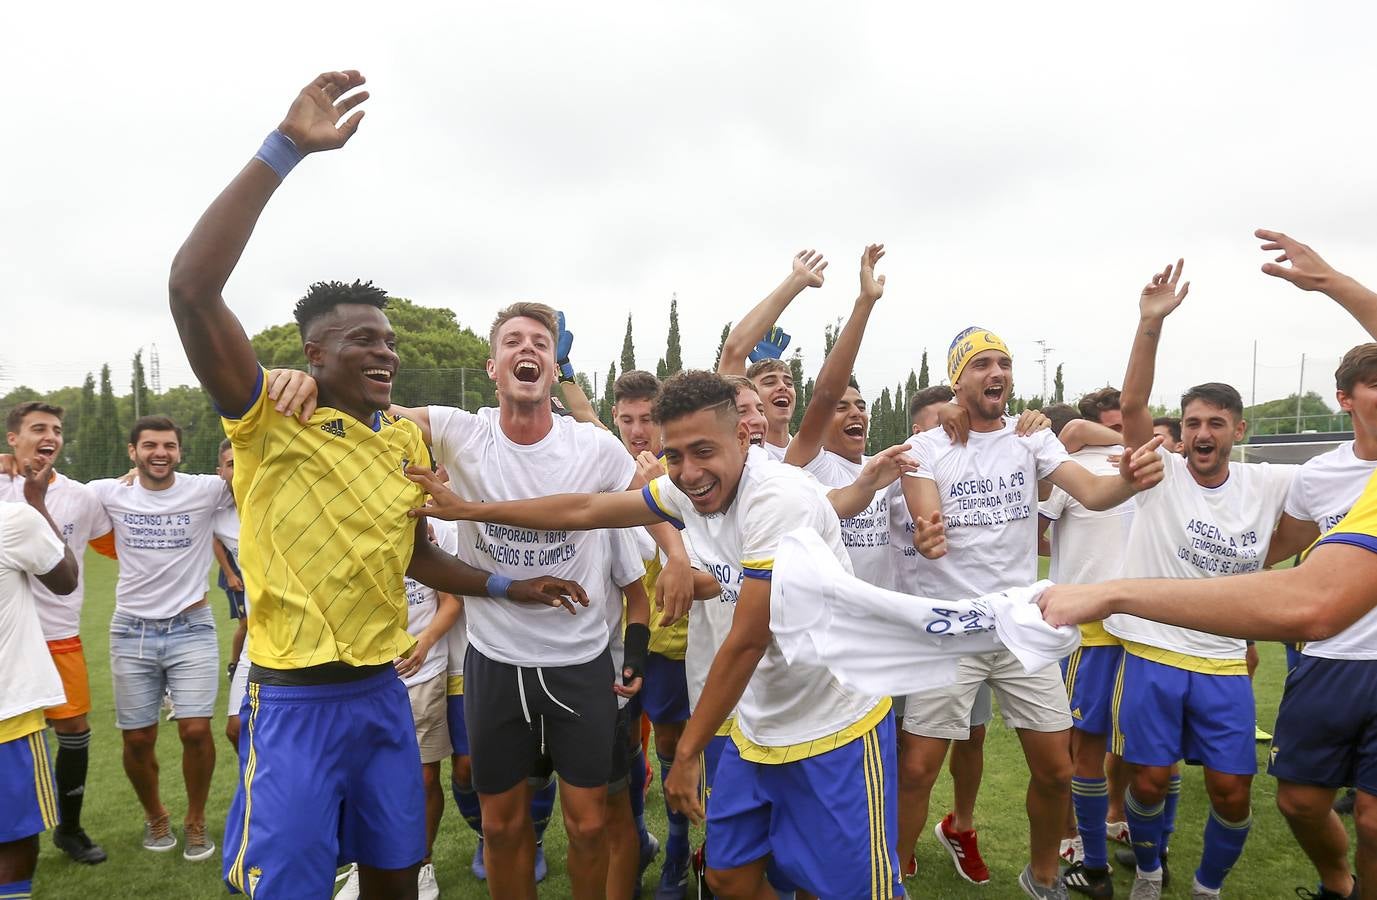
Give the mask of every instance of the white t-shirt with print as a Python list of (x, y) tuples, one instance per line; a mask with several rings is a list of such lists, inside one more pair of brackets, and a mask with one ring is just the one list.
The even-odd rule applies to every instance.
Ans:
[(788, 450), (788, 445), (781, 446), (775, 445), (766, 440), (763, 444), (763, 448), (770, 458), (777, 462), (783, 462)]
[(120, 573), (116, 588), (116, 612), (145, 619), (170, 619), (206, 596), (207, 576), (213, 561), (212, 540), (216, 511), (230, 501), (230, 488), (218, 475), (176, 474), (172, 486), (162, 491), (149, 491), (139, 483), (127, 486), (112, 479), (94, 481), (88, 487), (95, 492), (114, 526)]
[[(438, 594), (434, 589), (406, 576), (404, 582), (407, 599), (408, 618), (407, 633), (417, 638), (433, 621), (438, 608)], [(451, 632), (446, 632), (430, 649), (420, 668), (414, 674), (401, 678), (407, 688), (424, 683), (446, 672), (450, 656), (448, 640)], [(434, 543), (445, 550), (440, 539), (442, 531), (453, 534), (453, 523), (430, 519), (428, 523), (434, 530)]]
[[(775, 550), (782, 536), (801, 526), (816, 530), (849, 572), (851, 561), (842, 541), (838, 519), (822, 485), (801, 469), (773, 462), (761, 448), (750, 448), (734, 500), (726, 511), (707, 516), (696, 513), (689, 498), (666, 475), (658, 478), (642, 492), (653, 510), (686, 530), (701, 569), (714, 575), (722, 589), (722, 598), (706, 601), (734, 607), (744, 577), (769, 577)], [(827, 669), (815, 665), (787, 663), (773, 639), (750, 679), (737, 709), (737, 726), (748, 741), (766, 747), (785, 747), (831, 735), (861, 720), (880, 700), (843, 688)], [(694, 655), (694, 642), (691, 634), (688, 654)]]
[[(70, 595), (55, 595), (35, 579), (30, 581), (45, 639), (51, 641), (74, 637), (79, 634), (80, 616), (84, 600), (84, 549), (87, 543), (110, 532), (112, 524), (97, 496), (87, 486), (55, 472), (45, 497), (45, 505), (54, 522), (62, 531), (64, 541), (72, 547), (78, 563), (78, 586)], [(0, 478), (0, 502), (24, 502), (23, 490), (24, 480), (18, 477), (10, 479)]]
[[(1164, 480), (1153, 489), (1139, 494), (1121, 573), (1124, 578), (1204, 578), (1260, 571), (1297, 466), (1230, 462), (1227, 481), (1215, 488), (1202, 487), (1194, 480), (1184, 456), (1158, 448), (1164, 463)], [(1186, 655), (1215, 659), (1240, 659), (1246, 655), (1246, 641), (1119, 614), (1106, 618), (1105, 629), (1119, 638)]]
[[(534, 445), (515, 444), (501, 430), (498, 408), (483, 408), (475, 414), (447, 407), (429, 407), (433, 455), (448, 470), (455, 492), (466, 499), (487, 502), (537, 498), (559, 493), (623, 492), (630, 485), (636, 472), (634, 460), (617, 439), (601, 428), (556, 415), (549, 433)], [(518, 666), (562, 666), (583, 664), (597, 657), (607, 645), (604, 603), (620, 603), (620, 596), (588, 591), (590, 606), (571, 617), (565, 609), (477, 597), (465, 598), (466, 631), (474, 648), (495, 661)], [(459, 557), (472, 566), (519, 580), (546, 574), (585, 584), (598, 584), (609, 566), (604, 542), (591, 532), (529, 529), (464, 521), (458, 523)]]
[(60, 705), (66, 701), (62, 683), (46, 644), (31, 588), (30, 577), (51, 572), (64, 558), (65, 546), (42, 516), (28, 504), (4, 503), (0, 505), (0, 722), (36, 710)]
[[(1109, 510), (1097, 511), (1089, 510), (1060, 487), (1053, 487), (1048, 499), (1039, 504), (1039, 513), (1053, 522), (1049, 579), (1056, 583), (1093, 584), (1118, 578), (1136, 506), (1131, 499)], [(1069, 457), (1095, 475), (1117, 475), (1120, 468), (1109, 461), (1109, 456), (1123, 454), (1122, 446), (1085, 447)]]
[[(889, 589), (894, 587), (895, 561), (890, 542), (890, 491), (883, 490), (876, 492), (869, 505), (858, 515), (841, 520), (842, 539), (850, 556), (856, 576), (875, 586)], [(862, 471), (866, 458), (860, 463), (853, 462), (840, 455), (821, 448), (819, 453), (803, 467), (826, 488), (846, 488), (853, 483)]]
[[(1314, 522), (1322, 534), (1329, 531), (1345, 517), (1377, 470), (1377, 461), (1361, 459), (1355, 455), (1353, 442), (1349, 441), (1306, 462), (1296, 473), (1285, 503), (1284, 511), (1297, 520)], [(1368, 612), (1352, 625), (1330, 638), (1305, 644), (1302, 653), (1310, 656), (1341, 659), (1377, 659), (1377, 608)]]
[(1016, 420), (1006, 416), (1003, 429), (991, 432), (970, 432), (967, 445), (954, 444), (940, 426), (912, 437), (907, 444), (921, 468), (903, 477), (925, 478), (937, 484), (946, 531), (947, 554), (921, 568), (917, 594), (938, 599), (969, 599), (1037, 582), (1037, 526), (1038, 482), (1071, 460), (1063, 445), (1049, 429), (1022, 438), (1015, 433)]

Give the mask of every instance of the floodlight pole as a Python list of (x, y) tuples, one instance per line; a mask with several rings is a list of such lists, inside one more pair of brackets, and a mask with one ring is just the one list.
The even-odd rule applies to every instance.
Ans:
[(1300, 364), (1300, 380), (1297, 393), (1296, 414), (1296, 434), (1301, 433), (1301, 414), (1303, 390), (1305, 365), (1305, 354), (1302, 352)]

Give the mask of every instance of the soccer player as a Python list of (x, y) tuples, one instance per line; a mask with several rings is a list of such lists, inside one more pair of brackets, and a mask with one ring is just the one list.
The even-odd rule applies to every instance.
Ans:
[(752, 349), (769, 342), (776, 331), (774, 324), (793, 299), (809, 287), (822, 287), (827, 263), (821, 253), (805, 249), (794, 256), (790, 273), (781, 284), (754, 307), (734, 326), (723, 345), (717, 371), (724, 375), (746, 375), (756, 386), (766, 407), (768, 427), (765, 449), (775, 460), (783, 460), (790, 440), (789, 430), (797, 399), (796, 389), (789, 364), (772, 351), (747, 367), (747, 358)]
[(1110, 386), (1083, 395), (1076, 404), (1081, 417), (1088, 421), (1102, 425), (1116, 432), (1122, 433), (1121, 391)]
[(824, 668), (785, 661), (770, 636), (770, 581), (774, 550), (783, 534), (800, 526), (817, 529), (843, 567), (851, 565), (841, 540), (838, 513), (864, 508), (866, 490), (852, 488), (830, 494), (799, 469), (773, 464), (763, 450), (751, 448), (735, 404), (736, 388), (716, 374), (690, 370), (665, 381), (655, 407), (669, 471), (638, 493), (559, 495), (508, 503), (462, 501), (424, 469), (409, 470), (435, 499), (422, 513), (448, 518), (504, 522), (508, 527), (578, 529), (645, 525), (662, 519), (687, 528), (695, 556), (719, 583), (708, 590), (737, 598), (730, 631), (718, 652), (679, 747), (667, 788), (672, 804), (701, 820), (698, 756), (734, 708), (738, 711), (732, 738), (717, 766), (715, 792), (709, 808), (707, 858), (711, 891), (723, 898), (762, 896), (767, 857), (792, 884), (820, 896), (901, 895), (894, 852), (894, 734), (889, 700), (860, 696), (840, 686)]
[[(1183, 758), (1203, 764), (1211, 811), (1204, 835), (1204, 848), (1192, 890), (1196, 897), (1216, 897), (1230, 868), (1241, 854), (1251, 823), (1250, 787), (1256, 769), (1254, 704), (1243, 642), (1193, 630), (1165, 626), (1136, 617), (1115, 615), (1104, 622), (1107, 631), (1120, 639), (1125, 649), (1115, 688), (1113, 749), (1132, 766), (1126, 809), (1137, 865), (1132, 900), (1151, 900), (1161, 895), (1161, 844), (1172, 764)], [(1139, 499), (1122, 567), (1122, 577), (1212, 578), (1260, 570), (1296, 467), (1230, 463), (1231, 448), (1247, 432), (1238, 392), (1228, 385), (1210, 383), (1191, 387), (1181, 398), (1184, 456), (1160, 450), (1166, 473), (1161, 488)], [(1181, 261), (1156, 274), (1139, 296), (1140, 317), (1124, 382), (1122, 406), (1125, 443), (1130, 445), (1148, 440), (1154, 434), (1148, 405), (1162, 325), (1188, 294), (1189, 283), (1180, 283)]]
[[(1081, 646), (1061, 664), (1072, 715), (1071, 749), (1075, 767), (1071, 782), (1076, 837), (1071, 867), (1062, 875), (1069, 890), (1092, 897), (1105, 898), (1114, 896), (1107, 852), (1110, 788), (1106, 776), (1106, 751), (1112, 724), (1111, 705), (1114, 683), (1122, 655), (1122, 645), (1097, 622), (1081, 625)], [(1048, 576), (1055, 583), (1092, 583), (1117, 577), (1135, 506), (1130, 501), (1104, 511), (1090, 511), (1060, 487), (1054, 487), (1047, 499), (1039, 503), (1039, 515), (1051, 521), (1051, 563)], [(1119, 391), (1107, 388), (1081, 399), (1080, 410), (1100, 414), (1100, 426), (1109, 436), (1099, 442), (1118, 440), (1106, 418), (1119, 425)], [(1113, 475), (1118, 468), (1110, 460), (1124, 453), (1121, 445), (1085, 446), (1069, 456), (1095, 475)]]
[[(616, 713), (615, 697), (605, 689), (611, 678), (604, 604), (620, 602), (620, 595), (590, 594), (590, 615), (567, 620), (555, 610), (516, 607), (473, 595), (464, 600), (469, 643), (465, 665), (465, 711), (475, 787), (482, 803), (488, 885), (496, 897), (531, 881), (535, 852), (525, 785), (543, 743), (560, 778), (561, 807), (569, 840), (568, 869), (574, 896), (600, 896), (607, 882), (606, 800)], [(499, 406), (474, 413), (441, 406), (397, 410), (417, 423), (460, 492), (493, 501), (542, 496), (561, 488), (589, 491), (624, 491), (638, 481), (636, 462), (607, 431), (552, 413), (549, 396), (558, 374), (556, 355), (559, 330), (556, 311), (543, 304), (523, 302), (501, 309), (490, 330), (488, 372), (497, 384)], [(510, 576), (552, 571), (583, 583), (595, 582), (610, 565), (604, 543), (596, 535), (556, 528), (508, 529), (460, 523), (460, 557)], [(682, 541), (671, 526), (660, 522), (654, 530), (668, 557), (657, 581), (657, 602), (670, 622), (688, 612), (692, 575)]]
[[(852, 371), (872, 310), (884, 292), (885, 276), (875, 274), (875, 265), (884, 257), (884, 244), (871, 244), (862, 251), (859, 276), (860, 289), (851, 314), (819, 371), (811, 400), (783, 461), (805, 469), (827, 488), (842, 488), (854, 482), (866, 462), (865, 450), (869, 420), (865, 400), (852, 379)], [(889, 499), (887, 491), (878, 494), (859, 515), (841, 521), (842, 536), (856, 575), (866, 582), (884, 588), (894, 588), (894, 557), (889, 544)]]
[[(78, 555), (78, 581), (76, 589), (63, 596), (52, 593), (38, 578), (30, 582), (44, 636), (62, 682), (66, 700), (44, 714), (57, 736), (58, 748), (54, 765), (59, 821), (53, 832), (54, 844), (75, 861), (96, 865), (107, 858), (103, 849), (88, 837), (81, 825), (81, 813), (85, 795), (91, 733), (88, 717), (91, 707), (88, 675), (79, 627), (84, 598), (84, 560)], [(88, 544), (108, 555), (113, 552), (112, 525), (96, 495), (85, 486), (52, 470), (44, 501), (68, 546), (82, 547)], [(64, 445), (63, 408), (31, 400), (13, 407), (6, 416), (7, 440), (14, 453), (15, 472), (22, 473), (26, 466), (36, 470), (60, 460)], [(0, 479), (0, 501), (24, 502), (24, 478)]]
[[(1037, 482), (1046, 478), (1091, 509), (1110, 509), (1155, 483), (1162, 471), (1155, 460), (1139, 471), (1126, 453), (1118, 476), (1095, 476), (1072, 460), (1053, 434), (1043, 431), (1019, 437), (1014, 420), (1003, 413), (1012, 391), (1013, 363), (1005, 344), (990, 331), (970, 327), (956, 336), (948, 352), (948, 375), (958, 403), (970, 416), (969, 442), (960, 445), (938, 428), (916, 436), (909, 441), (920, 468), (902, 481), (905, 498), (916, 526), (915, 547), (935, 565), (924, 568), (921, 595), (964, 599), (1036, 581), (1037, 526), (1036, 521)], [(1068, 733), (1073, 722), (1063, 684), (1053, 668), (1028, 675), (1010, 652), (1004, 651), (962, 659), (955, 684), (907, 698), (901, 748), (901, 847), (907, 863), (927, 815), (929, 795), (950, 740), (968, 737), (972, 705), (979, 683), (988, 682), (999, 697), (1006, 721), (1018, 730), (1031, 775), (1028, 792), (1030, 862), (1020, 875), (1019, 886), (1034, 898), (1066, 896), (1058, 871), (1059, 836), (1065, 819), (1072, 775)], [(943, 822), (936, 828), (945, 846), (953, 839)]]
[(45, 711), (65, 703), (61, 677), (46, 646), (29, 579), (34, 578), (53, 596), (67, 596), (78, 588), (81, 573), (74, 554), (46, 506), (45, 497), (53, 477), (51, 457), (36, 462), (27, 460), (21, 465), (24, 502), (0, 502), (0, 808), (6, 812), (0, 818), (0, 897), (29, 900), (39, 852), (38, 834), (57, 825), (59, 812), (45, 737)]
[(340, 148), (356, 132), (367, 95), (358, 71), (324, 73), (300, 91), (280, 126), (205, 212), (173, 261), (169, 287), (172, 313), (192, 368), (216, 405), (235, 450), (235, 489), (242, 521), (240, 558), (249, 600), (250, 668), (240, 751), (241, 777), (227, 822), (224, 873), (230, 888), (258, 896), (325, 896), (331, 892), (338, 863), (359, 862), (361, 897), (414, 899), (425, 842), (425, 802), (408, 697), (392, 661), (409, 654), (415, 642), (406, 630), (405, 574), (448, 594), (503, 597), (507, 603), (574, 606), (586, 601), (577, 585), (547, 576), (517, 583), (467, 566), (429, 544), (423, 525), (404, 514), (422, 495), (402, 474), (408, 464), (429, 465), (429, 455), (416, 427), (386, 415), (399, 362), (382, 291), (368, 284), (318, 283), (298, 302), (295, 314), (321, 404), (305, 423), (273, 410), (252, 345), (220, 295), (269, 199), (295, 164), (310, 153)]
[(207, 599), (206, 578), (211, 566), (215, 512), (231, 500), (230, 488), (217, 474), (191, 475), (175, 471), (181, 460), (182, 429), (168, 417), (152, 415), (137, 419), (131, 430), (127, 449), (137, 473), (133, 486), (111, 478), (89, 484), (113, 525), (119, 565), (115, 610), (110, 625), (111, 665), (117, 724), (123, 734), (124, 768), (145, 812), (144, 849), (164, 853), (178, 846), (159, 790), (159, 766), (156, 753), (160, 709), (165, 695), (171, 696), (183, 751), (182, 769), (187, 795), (183, 857), (193, 862), (210, 858), (216, 848), (205, 823), (205, 809), (215, 762), (215, 746), (210, 726), (221, 677), (214, 616)]

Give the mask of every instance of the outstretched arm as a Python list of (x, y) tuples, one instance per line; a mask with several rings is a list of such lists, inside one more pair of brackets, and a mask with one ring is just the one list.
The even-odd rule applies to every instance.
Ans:
[(1162, 326), (1167, 316), (1182, 302), (1189, 290), (1189, 281), (1177, 288), (1184, 262), (1179, 259), (1174, 268), (1170, 264), (1161, 272), (1155, 274), (1140, 294), (1140, 319), (1134, 338), (1121, 395), (1121, 407), (1123, 422), (1123, 439), (1126, 446), (1139, 447), (1150, 441), (1153, 435), (1149, 400), (1155, 376), (1155, 363)]
[(414, 550), (406, 575), (441, 592), (460, 596), (495, 597), (517, 602), (566, 608), (572, 615), (576, 610), (575, 604), (588, 607), (588, 597), (577, 583), (549, 576), (514, 581), (471, 567), (429, 541), (424, 519), (417, 519)]
[(827, 495), (839, 518), (846, 519), (858, 515), (868, 507), (877, 491), (887, 488), (896, 480), (917, 469), (917, 464), (909, 454), (907, 444), (899, 444), (886, 449), (868, 459), (857, 479), (847, 486), (830, 490)]
[(300, 92), (278, 129), (203, 214), (173, 260), (169, 283), (170, 306), (187, 356), (197, 377), (219, 409), (235, 416), (250, 405), (259, 374), (258, 363), (245, 331), (220, 294), (235, 267), (266, 204), (296, 160), (312, 152), (339, 148), (354, 134), (364, 113), (360, 110), (341, 123), (340, 119), (369, 96), (366, 91), (343, 96), (365, 82), (357, 71), (324, 73)]
[[(466, 501), (457, 495), (428, 468), (410, 466), (406, 471), (407, 476), (426, 490), (433, 498), (426, 506), (409, 512), (414, 517), (432, 516), (439, 519), (487, 522), (538, 529), (585, 530), (653, 525), (665, 521), (648, 507), (639, 491), (585, 494), (557, 494), (534, 499), (486, 503)], [(443, 588), (453, 593), (468, 592)]]
[(1094, 585), (1054, 585), (1039, 598), (1045, 620), (1054, 626), (1095, 621), (1118, 612), (1210, 633), (1260, 641), (1315, 641), (1334, 636), (1377, 606), (1377, 553), (1361, 547), (1337, 543), (1318, 546), (1300, 567), (1219, 578), (1118, 580)]
[(885, 276), (875, 277), (874, 267), (884, 254), (883, 244), (874, 244), (866, 247), (862, 254), (860, 268), (860, 290), (851, 315), (820, 369), (813, 393), (796, 434), (790, 443), (785, 459), (786, 464), (805, 466), (817, 456), (821, 448), (824, 432), (847, 388), (873, 306), (884, 293)]
[[(1282, 233), (1259, 228), (1254, 235), (1266, 241), (1261, 248), (1265, 251), (1282, 251), (1274, 262), (1263, 264), (1262, 272), (1286, 280), (1303, 290), (1320, 291), (1328, 296), (1350, 313), (1371, 336), (1377, 339), (1377, 294), (1351, 277), (1337, 271), (1308, 246)], [(1280, 264), (1290, 262), (1290, 267)]]
[(1095, 475), (1074, 461), (1065, 461), (1049, 475), (1047, 480), (1064, 490), (1088, 509), (1095, 511), (1110, 509), (1124, 502), (1140, 491), (1149, 489), (1161, 481), (1164, 474), (1164, 463), (1156, 451), (1163, 441), (1163, 437), (1157, 436), (1132, 452), (1126, 449), (1120, 461), (1120, 475)]
[(750, 352), (773, 325), (792, 300), (807, 287), (821, 287), (824, 279), (823, 272), (827, 265), (821, 254), (810, 249), (798, 253), (794, 258), (790, 275), (733, 327), (724, 343), (717, 371), (724, 375), (744, 375), (746, 371), (746, 360)]

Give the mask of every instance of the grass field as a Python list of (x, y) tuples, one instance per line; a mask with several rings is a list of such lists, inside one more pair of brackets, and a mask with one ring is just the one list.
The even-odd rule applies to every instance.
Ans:
[[(45, 834), (36, 882), (36, 896), (48, 898), (164, 898), (186, 900), (224, 896), (219, 860), (188, 864), (178, 853), (154, 854), (141, 849), (142, 813), (121, 766), (119, 734), (115, 731), (106, 635), (113, 604), (115, 563), (88, 553), (83, 634), (91, 674), (93, 703), (91, 764), (84, 816), (85, 829), (110, 853), (109, 862), (93, 868), (73, 864), (55, 850)], [(1015, 881), (1026, 858), (1027, 824), (1023, 808), (1026, 772), (1015, 735), (995, 719), (986, 746), (986, 769), (977, 814), (983, 855), (992, 868), (993, 882), (981, 888), (961, 881), (929, 832), (918, 846), (920, 877), (909, 881), (910, 896), (922, 898), (1009, 898), (1021, 896)], [(1275, 783), (1261, 774), (1254, 784), (1254, 825), (1244, 856), (1230, 877), (1224, 893), (1239, 898), (1292, 897), (1296, 885), (1314, 886), (1314, 874), (1275, 808)], [(467, 869), (476, 839), (449, 803), (435, 849), (435, 864), (442, 895), (451, 899), (488, 896)], [(1176, 877), (1167, 897), (1187, 897), (1207, 809), (1199, 769), (1186, 769), (1177, 831), (1172, 845)], [(223, 737), (223, 690), (213, 730), (219, 737), (217, 767), (209, 808), (212, 837), (221, 845), (223, 824), (237, 775), (237, 761)], [(1256, 685), (1260, 719), (1265, 729), (1273, 722), (1282, 684), (1285, 658), (1279, 645), (1262, 646), (1262, 662)], [(160, 743), (164, 801), (178, 826), (186, 810), (180, 775), (180, 751), (174, 727), (163, 728)], [(569, 896), (563, 864), (564, 838), (557, 814), (546, 840), (551, 875), (541, 887), (542, 896), (556, 898)], [(656, 784), (646, 805), (652, 830), (664, 836), (663, 806)], [(216, 591), (211, 597), (221, 623), (222, 662), (231, 636), (223, 595)], [(934, 791), (934, 815), (950, 803), (950, 784), (945, 775)], [(1129, 877), (1123, 872), (1116, 877), (1120, 897), (1127, 896)], [(646, 876), (647, 891), (652, 893), (659, 862)], [(1259, 762), (1265, 762), (1266, 745), (1258, 745)]]

